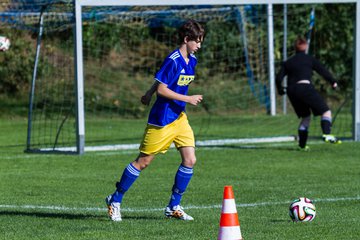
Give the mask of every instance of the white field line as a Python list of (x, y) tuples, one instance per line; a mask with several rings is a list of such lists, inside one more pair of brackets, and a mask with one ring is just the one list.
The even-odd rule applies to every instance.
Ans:
[[(274, 137), (254, 138), (250, 138), (228, 139), (222, 139), (210, 140), (196, 141), (196, 146), (202, 147), (211, 146), (218, 146), (232, 144), (238, 144), (261, 143), (267, 143), (284, 142), (295, 141), (295, 136), (280, 136), (278, 137)], [(119, 144), (115, 145), (93, 146), (85, 146), (85, 152), (100, 151), (104, 151), (127, 150), (133, 150), (139, 148), (139, 144)], [(55, 150), (62, 151), (67, 151), (74, 152), (76, 151), (75, 147), (61, 147), (63, 148), (47, 149), (41, 149), (47, 151)], [(171, 147), (174, 148), (174, 146), (172, 143)]]
[[(27, 209), (40, 210), (63, 211), (64, 212), (105, 212), (108, 210), (105, 208), (98, 208), (94, 207), (82, 208), (75, 207), (55, 206), (28, 205), (0, 205), (0, 209), (10, 209), (23, 210)], [(236, 207), (242, 208), (246, 208), (259, 207), (273, 205), (283, 205), (288, 204), (292, 201), (284, 201), (280, 202), (269, 202), (249, 203), (237, 204)], [(328, 202), (351, 201), (360, 201), (360, 196), (355, 197), (330, 198), (320, 199), (314, 199), (314, 203), (321, 202)], [(164, 208), (123, 208), (121, 212), (159, 212), (164, 210)], [(201, 205), (199, 206), (191, 205), (183, 208), (188, 209), (220, 209), (223, 205)]]
[[(270, 147), (289, 146), (295, 146), (293, 140), (295, 138), (291, 137), (280, 137), (275, 140), (271, 137), (272, 141), (269, 141), (266, 137), (266, 140), (263, 138), (256, 140), (247, 141), (246, 139), (225, 139), (213, 140), (197, 141), (196, 144), (198, 146), (197, 151), (207, 150), (205, 151), (213, 150), (217, 150), (227, 146), (226, 145), (232, 144), (243, 143), (242, 148), (256, 148), (258, 147), (257, 143), (266, 143), (265, 147), (266, 146)], [(121, 144), (119, 145), (104, 146), (94, 147), (87, 147), (92, 150), (86, 149), (85, 152), (101, 156), (122, 155), (128, 155), (135, 154), (139, 152), (138, 148), (140, 144)], [(18, 154), (13, 156), (1, 157), (0, 155), (0, 159), (24, 159), (39, 158), (39, 154)], [(64, 150), (71, 151), (75, 151), (75, 148), (71, 149), (66, 148), (60, 150)], [(174, 150), (176, 148), (172, 145), (170, 150)], [(313, 142), (313, 144), (318, 144), (317, 142)], [(253, 142), (253, 145), (249, 144)]]

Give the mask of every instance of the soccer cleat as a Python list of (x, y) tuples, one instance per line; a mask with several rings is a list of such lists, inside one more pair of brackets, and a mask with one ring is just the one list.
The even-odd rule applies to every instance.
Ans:
[(328, 134), (324, 134), (323, 137), (324, 142), (335, 144), (341, 144), (342, 142), (342, 141), (338, 139), (333, 135)]
[(305, 147), (301, 147), (299, 146), (298, 150), (301, 151), (306, 152), (310, 151), (310, 147), (306, 145)]
[(183, 208), (179, 205), (177, 205), (172, 207), (168, 206), (166, 207), (165, 212), (165, 216), (168, 218), (175, 218), (181, 220), (189, 221), (194, 220), (194, 218), (184, 212)]
[(111, 201), (112, 196), (111, 194), (105, 198), (105, 201), (108, 208), (108, 214), (109, 218), (113, 221), (122, 221), (120, 210), (120, 203), (118, 202)]

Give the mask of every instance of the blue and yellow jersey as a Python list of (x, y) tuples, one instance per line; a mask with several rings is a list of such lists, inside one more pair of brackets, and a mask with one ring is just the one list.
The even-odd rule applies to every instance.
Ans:
[[(192, 54), (189, 57), (189, 61), (187, 65), (179, 50), (178, 49), (169, 54), (168, 56), (164, 61), (159, 71), (155, 75), (155, 80), (167, 85), (168, 88), (173, 91), (180, 94), (187, 95), (188, 91), (189, 84), (194, 80), (195, 74), (195, 67), (197, 63), (196, 57)], [(150, 112), (148, 120), (148, 124), (162, 127), (167, 125), (171, 123), (177, 119), (181, 113), (185, 111), (186, 102), (181, 101), (168, 99), (161, 96), (157, 96), (157, 98)]]

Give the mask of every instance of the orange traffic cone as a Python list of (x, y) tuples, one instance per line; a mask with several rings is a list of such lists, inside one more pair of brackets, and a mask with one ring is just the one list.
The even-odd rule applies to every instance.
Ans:
[(220, 227), (218, 236), (218, 240), (241, 240), (243, 239), (241, 234), (240, 225), (238, 218), (234, 196), (232, 186), (225, 186), (224, 189), (223, 201), (222, 206), (222, 211), (220, 221)]

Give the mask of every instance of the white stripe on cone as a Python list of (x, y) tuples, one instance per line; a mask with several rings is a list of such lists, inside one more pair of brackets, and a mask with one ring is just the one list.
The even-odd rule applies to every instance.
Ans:
[(240, 227), (239, 226), (236, 226), (232, 227), (221, 227), (219, 232), (218, 239), (219, 240), (242, 240), (242, 236), (241, 234)]
[(236, 205), (235, 200), (236, 199), (223, 199), (222, 213), (237, 213)]

